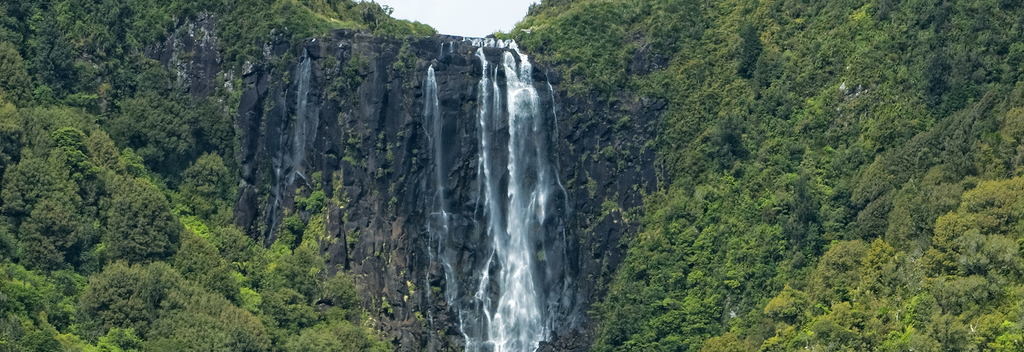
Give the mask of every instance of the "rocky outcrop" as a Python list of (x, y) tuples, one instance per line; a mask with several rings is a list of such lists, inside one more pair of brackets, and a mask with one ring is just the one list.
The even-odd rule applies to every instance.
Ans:
[[(186, 19), (159, 45), (147, 48), (145, 53), (147, 57), (157, 60), (175, 74), (176, 84), (187, 89), (194, 97), (206, 97), (212, 94), (217, 88), (216, 79), (221, 70), (222, 59), (217, 47), (217, 37), (215, 31), (216, 19), (210, 15), (205, 13), (200, 13), (193, 19)], [(230, 81), (230, 69), (226, 80)]]
[[(306, 197), (319, 190), (329, 199), (323, 236), (319, 240), (331, 272), (350, 270), (379, 328), (394, 338), (397, 350), (461, 351), (464, 347), (457, 314), (442, 294), (448, 287), (442, 267), (431, 256), (427, 228), (432, 190), (428, 189), (436, 156), (432, 155), (424, 119), (424, 76), (432, 64), (436, 73), (443, 128), (451, 212), (464, 214), (453, 232), (461, 266), (469, 267), (483, 255), (481, 233), (472, 220), (477, 199), (471, 194), (477, 186), (477, 92), (482, 70), (474, 44), (459, 37), (383, 38), (356, 31), (338, 30), (325, 37), (289, 44), (283, 37), (266, 45), (262, 62), (246, 63), (235, 71), (242, 76), (242, 92), (237, 119), (241, 180), (235, 212), (236, 222), (253, 238), (272, 241), (284, 217), (296, 214), (308, 222), (311, 214), (295, 206), (295, 196)], [(625, 244), (639, 228), (643, 195), (655, 191), (658, 180), (654, 151), (648, 146), (665, 103), (636, 99), (624, 94), (611, 100), (594, 97), (568, 97), (559, 87), (559, 73), (534, 62), (533, 80), (545, 111), (550, 111), (560, 176), (568, 197), (564, 211), (565, 259), (550, 269), (564, 274), (545, 276), (550, 280), (569, 280), (572, 287), (557, 314), (552, 341), (541, 344), (541, 351), (588, 350), (594, 326), (586, 311), (602, 296), (625, 252)], [(180, 81), (195, 96), (208, 96), (217, 86), (220, 62), (211, 18), (203, 17), (184, 25), (161, 46), (146, 52), (177, 72)], [(497, 65), (502, 49), (484, 48), (487, 60)]]

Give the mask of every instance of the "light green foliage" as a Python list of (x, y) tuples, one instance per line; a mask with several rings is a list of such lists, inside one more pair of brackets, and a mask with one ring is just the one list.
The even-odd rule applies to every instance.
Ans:
[[(1017, 317), (1020, 286), (1019, 251), (1012, 216), (997, 212), (990, 204), (1007, 204), (1015, 192), (1013, 187), (992, 188), (996, 182), (1021, 174), (1021, 52), (1024, 35), (1018, 28), (1024, 9), (1019, 3), (995, 0), (931, 1), (858, 0), (848, 1), (731, 0), (715, 2), (647, 0), (625, 1), (546, 1), (534, 8), (510, 35), (538, 59), (557, 65), (569, 94), (627, 103), (636, 97), (667, 102), (655, 145), (670, 180), (645, 200), (644, 230), (631, 242), (628, 254), (598, 311), (597, 351), (728, 349), (738, 339), (742, 350), (997, 350), (998, 337), (1019, 334), (1016, 322), (1004, 327), (996, 313)], [(967, 204), (984, 204), (986, 215), (968, 215)], [(798, 301), (805, 292), (807, 305), (790, 304)], [(910, 313), (910, 300), (920, 304)]]
[(133, 329), (146, 340), (146, 350), (165, 350), (173, 347), (185, 349), (229, 351), (240, 350), (263, 350), (269, 347), (269, 341), (259, 320), (246, 311), (232, 305), (221, 296), (212, 293), (186, 280), (165, 263), (158, 262), (153, 264), (128, 266), (122, 263), (115, 263), (105, 268), (103, 272), (92, 277), (89, 285), (81, 297), (82, 313), (95, 322), (101, 331), (116, 327)]
[(106, 335), (100, 337), (96, 347), (98, 352), (122, 352), (142, 351), (142, 347), (143, 340), (137, 336), (132, 328), (113, 328), (108, 331)]
[(373, 333), (367, 328), (356, 326), (346, 321), (342, 321), (329, 324), (323, 324), (303, 330), (300, 335), (291, 338), (285, 346), (285, 351), (315, 351), (348, 352), (362, 351), (373, 352), (385, 352), (391, 350), (391, 346), (375, 337)]

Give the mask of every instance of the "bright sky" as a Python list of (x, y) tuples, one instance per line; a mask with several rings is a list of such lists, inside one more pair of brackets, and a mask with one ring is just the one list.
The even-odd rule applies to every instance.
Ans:
[(483, 37), (497, 31), (509, 31), (525, 16), (530, 5), (540, 0), (376, 0), (379, 4), (392, 6), (395, 10), (392, 16), (396, 18), (417, 21), (427, 24), (437, 29), (440, 34), (445, 34), (472, 37)]

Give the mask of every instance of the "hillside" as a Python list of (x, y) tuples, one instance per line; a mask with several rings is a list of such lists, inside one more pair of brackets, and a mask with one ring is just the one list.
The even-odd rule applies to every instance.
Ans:
[(1024, 351), (1024, 4), (1011, 0), (544, 0), (512, 30), (486, 39), (443, 36), (424, 24), (393, 19), (388, 6), (345, 0), (103, 0), (10, 1), (0, 4), (0, 351), (491, 351)]
[(570, 94), (596, 94), (613, 101), (638, 97), (668, 101), (658, 138), (651, 143), (668, 175), (658, 191), (645, 197), (642, 233), (629, 244), (629, 253), (596, 313), (600, 320), (594, 351), (700, 350), (707, 351), (859, 350), (899, 351), (1021, 350), (1022, 283), (1020, 215), (1021, 133), (1024, 8), (1015, 1), (879, 1), (547, 1), (536, 7), (511, 35), (565, 72)]
[[(429, 26), (391, 19), (389, 10), (376, 4), (345, 1), (172, 1), (125, 0), (101, 1), (62, 0), (58, 1), (5, 1), (0, 7), (0, 104), (2, 186), (0, 224), (0, 351), (226, 351), (391, 350), (362, 306), (351, 274), (326, 275), (326, 265), (312, 237), (265, 247), (236, 227), (233, 212), (239, 185), (239, 132), (235, 121), (244, 69), (263, 60), (264, 44), (276, 40), (320, 36), (339, 28), (374, 30), (385, 36), (432, 35)], [(322, 196), (307, 203), (307, 209), (325, 206)]]

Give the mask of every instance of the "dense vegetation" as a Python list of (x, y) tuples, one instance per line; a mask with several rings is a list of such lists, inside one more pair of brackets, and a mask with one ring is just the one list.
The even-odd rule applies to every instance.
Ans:
[[(1024, 266), (1021, 255), (1024, 227), (1024, 146), (1024, 5), (1019, 1), (993, 0), (612, 0), (548, 0), (535, 7), (511, 34), (528, 50), (561, 67), (570, 94), (610, 100), (657, 98), (670, 104), (655, 143), (670, 181), (646, 198), (642, 232), (629, 245), (629, 253), (606, 297), (593, 312), (599, 322), (595, 351), (1024, 351)], [(612, 111), (610, 125), (621, 115)]]
[(283, 35), (302, 39), (335, 28), (362, 28), (384, 35), (434, 34), (426, 25), (391, 19), (389, 9), (372, 2), (297, 0), (177, 1), (131, 0), (13, 0), (0, 3), (0, 274), (0, 351), (368, 351), (383, 351), (391, 349), (370, 327), (374, 324), (361, 307), (352, 278), (343, 272), (329, 279), (317, 246), (323, 234), (324, 204), (338, 199), (308, 199), (300, 199), (311, 222), (288, 227), (279, 241), (267, 249), (244, 235), (231, 221), (238, 178), (234, 113), (239, 93), (229, 84), (205, 98), (194, 97), (176, 82), (173, 73), (144, 55), (145, 48), (163, 41), (175, 27), (202, 16), (215, 16), (226, 71), (238, 72), (246, 60), (262, 60), (261, 45)]
[[(509, 36), (561, 70), (568, 93), (603, 100), (657, 99), (669, 103), (655, 147), (669, 179), (645, 201), (642, 228), (604, 301), (596, 304), (597, 351), (875, 351), (1024, 351), (1024, 62), (1024, 3), (1013, 0), (548, 0), (536, 6)], [(199, 16), (216, 16), (220, 50), (230, 71), (262, 58), (262, 44), (278, 38), (301, 39), (335, 28), (364, 28), (382, 35), (432, 35), (429, 26), (391, 19), (389, 9), (370, 2), (307, 0), (46, 0), (9, 0), (0, 7), (0, 351), (260, 350), (388, 350), (359, 304), (352, 279), (343, 273), (327, 279), (317, 245), (324, 221), (322, 192), (295, 201), (312, 221), (286, 218), (280, 240), (267, 249), (245, 236), (230, 222), (238, 174), (233, 119), (239, 93), (224, 86), (205, 99), (191, 96), (162, 65), (145, 57), (144, 47), (163, 41), (174, 27)], [(625, 112), (610, 111), (608, 124), (621, 126)]]

